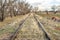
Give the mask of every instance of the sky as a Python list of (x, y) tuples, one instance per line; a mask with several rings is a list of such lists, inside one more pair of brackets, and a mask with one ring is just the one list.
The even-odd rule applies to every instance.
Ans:
[(60, 0), (26, 0), (26, 1), (35, 7), (36, 6), (40, 7), (38, 8), (43, 10), (47, 9), (48, 10), (49, 9), (50, 11), (51, 6), (54, 5), (60, 5)]

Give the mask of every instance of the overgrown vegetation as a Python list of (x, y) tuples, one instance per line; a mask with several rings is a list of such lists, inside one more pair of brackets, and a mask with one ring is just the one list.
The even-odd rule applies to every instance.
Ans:
[(58, 40), (56, 39), (60, 40), (60, 22), (58, 22), (48, 19), (45, 17), (40, 16), (36, 15), (36, 16), (38, 19), (43, 25), (45, 29), (45, 32), (46, 30), (49, 35), (50, 33), (49, 37), (50, 35), (51, 40)]

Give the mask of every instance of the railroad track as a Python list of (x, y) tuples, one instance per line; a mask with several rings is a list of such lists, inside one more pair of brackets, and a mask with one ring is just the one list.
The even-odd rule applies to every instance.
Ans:
[[(23, 24), (25, 21), (30, 15), (29, 13), (28, 17), (27, 17), (23, 20), (21, 22), (19, 25), (19, 26), (15, 31), (8, 39), (9, 40), (15, 40), (15, 38), (16, 38), (18, 34), (20, 29), (21, 29)], [(38, 20), (36, 16), (34, 16), (35, 21), (36, 19), (36, 23), (37, 23), (39, 28), (43, 31), (44, 35), (42, 36), (44, 36), (44, 40), (51, 40), (49, 36), (48, 37), (48, 33), (44, 30), (43, 26)]]
[(5, 40), (15, 40), (16, 37), (19, 31), (22, 27), (22, 26), (25, 21), (30, 15), (30, 14), (23, 20), (22, 20), (20, 24), (19, 25), (19, 26), (11, 36), (7, 39)]
[(43, 31), (45, 38), (45, 40), (51, 40), (49, 36), (48, 35), (48, 34), (44, 28), (42, 27), (44, 27), (43, 24), (40, 23), (40, 22), (34, 14), (34, 17), (37, 23), (39, 28), (41, 28), (42, 32)]

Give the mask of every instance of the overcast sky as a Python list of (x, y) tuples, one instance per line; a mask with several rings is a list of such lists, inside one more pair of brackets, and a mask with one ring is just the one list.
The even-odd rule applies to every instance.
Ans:
[(51, 7), (49, 6), (56, 5), (60, 5), (60, 0), (25, 0), (28, 2), (32, 5), (37, 6), (40, 8), (45, 9), (49, 9)]

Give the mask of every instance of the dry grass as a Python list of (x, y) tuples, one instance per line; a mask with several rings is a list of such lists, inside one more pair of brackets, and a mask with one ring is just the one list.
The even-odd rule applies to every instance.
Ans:
[[(4, 22), (0, 22), (0, 40), (3, 39), (7, 38), (11, 35), (12, 35), (13, 32), (19, 27), (20, 21), (21, 21), (27, 17), (27, 15), (20, 15), (22, 16), (18, 16), (11, 18), (9, 17), (4, 20)], [(5, 35), (5, 36), (4, 37), (4, 35)]]
[(40, 16), (37, 15), (37, 17), (43, 25), (47, 32), (50, 34), (51, 40), (60, 40), (60, 22), (56, 22), (52, 20), (50, 20), (45, 17), (44, 16), (41, 20)]
[(60, 17), (60, 14), (49, 14), (37, 13), (37, 14), (41, 16), (50, 18), (54, 16), (59, 17)]
[(2, 22), (0, 22), (0, 27), (2, 27), (13, 22), (15, 20), (19, 18), (22, 18), (24, 16), (22, 15), (14, 17), (11, 18), (11, 17), (4, 18), (6, 19)]

